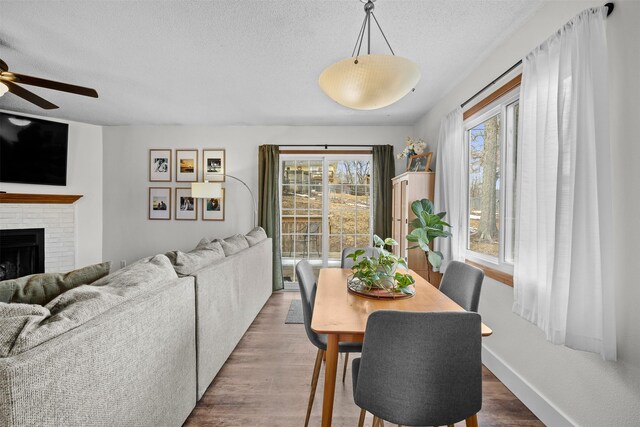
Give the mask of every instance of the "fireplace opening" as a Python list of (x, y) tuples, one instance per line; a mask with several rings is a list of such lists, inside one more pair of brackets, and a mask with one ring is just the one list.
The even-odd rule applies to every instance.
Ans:
[(18, 229), (0, 230), (0, 280), (7, 280), (37, 273), (44, 273), (44, 228), (37, 229)]

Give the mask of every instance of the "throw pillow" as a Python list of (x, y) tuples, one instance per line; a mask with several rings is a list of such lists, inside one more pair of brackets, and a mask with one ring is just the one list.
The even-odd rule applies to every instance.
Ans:
[(226, 256), (232, 255), (244, 249), (249, 248), (249, 244), (245, 236), (240, 234), (236, 234), (227, 238), (223, 240), (216, 240), (221, 244), (223, 249)]
[(211, 243), (212, 243), (212, 241), (206, 238), (202, 238), (198, 244), (195, 249), (199, 249), (206, 246)]
[(225, 252), (219, 242), (211, 242), (204, 244), (200, 243), (194, 250), (186, 253), (181, 251), (173, 251), (165, 254), (170, 260), (176, 272), (180, 276), (188, 276), (218, 260), (225, 259)]
[(258, 226), (245, 235), (246, 239), (250, 246), (253, 246), (262, 241), (266, 239), (267, 239), (267, 235), (265, 231), (262, 227)]
[(84, 284), (90, 284), (103, 277), (109, 274), (111, 262), (107, 262), (89, 266), (66, 273), (52, 273), (36, 274), (0, 282), (0, 302), (45, 305), (59, 295), (69, 290)]

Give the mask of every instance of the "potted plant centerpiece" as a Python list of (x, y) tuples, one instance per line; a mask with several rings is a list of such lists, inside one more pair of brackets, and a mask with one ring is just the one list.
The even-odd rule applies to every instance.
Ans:
[(346, 256), (354, 261), (353, 273), (348, 280), (348, 286), (350, 290), (356, 293), (374, 297), (384, 297), (391, 298), (411, 296), (415, 294), (414, 279), (410, 274), (404, 274), (396, 271), (398, 265), (408, 268), (405, 260), (392, 254), (383, 247), (388, 246), (395, 246), (399, 244), (391, 238), (382, 239), (374, 234), (374, 242), (378, 255), (369, 257), (365, 255), (365, 250), (359, 249)]
[[(445, 229), (445, 227), (452, 228), (449, 224), (442, 219), (446, 216), (446, 212), (434, 213), (434, 207), (432, 202), (427, 199), (415, 200), (411, 205), (411, 208), (416, 217), (411, 223), (412, 229), (411, 233), (405, 237), (409, 242), (418, 243), (408, 249), (419, 248), (424, 251), (428, 261), (434, 269), (438, 269), (441, 265), (443, 257), (442, 253), (434, 250), (430, 247), (430, 243), (437, 237), (447, 238), (452, 236), (451, 232)], [(429, 280), (433, 283), (437, 285), (430, 276)]]

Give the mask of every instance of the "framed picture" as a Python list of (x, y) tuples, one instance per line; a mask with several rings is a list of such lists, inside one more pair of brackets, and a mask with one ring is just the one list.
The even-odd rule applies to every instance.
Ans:
[(407, 171), (416, 172), (424, 172), (430, 170), (430, 165), (433, 153), (430, 152), (425, 154), (413, 155), (410, 157), (410, 161), (408, 165)]
[(175, 188), (175, 220), (197, 220), (197, 199), (191, 196), (191, 188), (187, 187), (182, 188)]
[(151, 149), (149, 152), (149, 181), (154, 182), (171, 182), (172, 178), (172, 170), (171, 165), (172, 149)]
[(196, 182), (198, 179), (198, 150), (176, 150), (176, 182)]
[(225, 181), (225, 149), (217, 149), (215, 150), (203, 150), (203, 180), (211, 182), (221, 182)]
[(202, 203), (203, 207), (203, 220), (218, 221), (224, 221), (224, 206), (225, 190), (223, 187), (222, 192), (222, 198), (215, 198), (203, 199)]
[(149, 187), (149, 193), (148, 209), (149, 211), (148, 218), (151, 220), (171, 220), (171, 187)]

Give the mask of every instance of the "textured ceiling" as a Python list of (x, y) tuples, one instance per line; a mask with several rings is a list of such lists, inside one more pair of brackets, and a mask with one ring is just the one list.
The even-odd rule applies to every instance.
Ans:
[[(98, 100), (32, 87), (28, 88), (61, 107), (48, 113), (10, 94), (0, 97), (0, 108), (102, 125), (206, 124), (211, 125), (332, 125), (412, 124), (468, 72), (484, 55), (507, 37), (540, 6), (541, 0), (380, 0), (376, 2), (376, 15), (396, 54), (412, 59), (420, 65), (422, 77), (414, 92), (392, 106), (374, 111), (354, 111), (333, 103), (320, 89), (316, 81), (322, 70), (334, 62), (350, 55), (364, 15), (362, 4), (356, 0), (324, 1), (291, 0), (231, 1), (1, 1), (0, 6), (0, 57), (6, 61), (12, 71), (92, 87), (101, 94)], [(372, 32), (372, 53), (386, 53), (386, 48), (378, 32)]]

